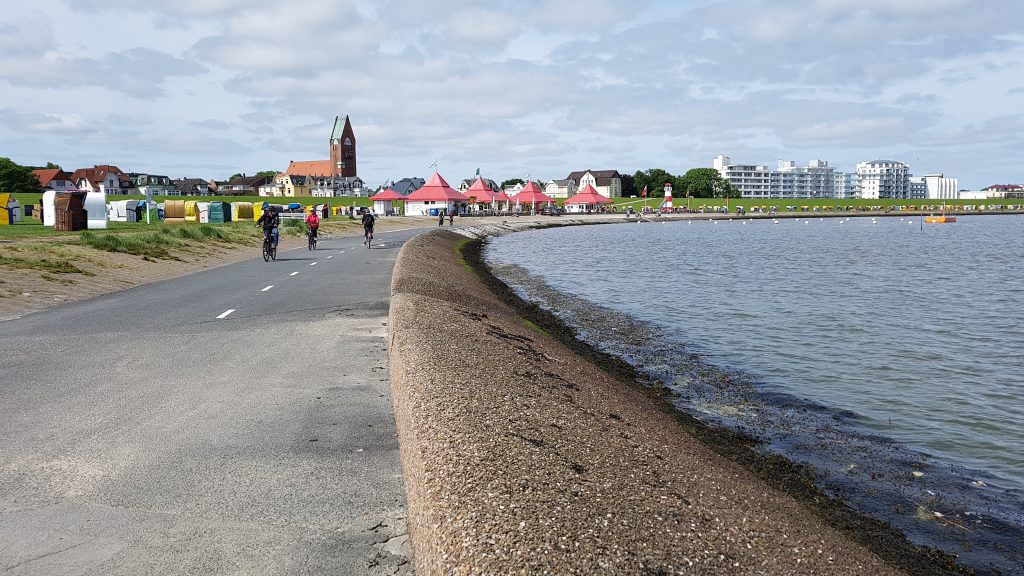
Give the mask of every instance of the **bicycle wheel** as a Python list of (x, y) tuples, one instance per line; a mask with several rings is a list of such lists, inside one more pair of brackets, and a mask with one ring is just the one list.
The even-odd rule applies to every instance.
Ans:
[(315, 247), (315, 242), (314, 238), (312, 234), (308, 234), (308, 250), (312, 251)]
[(270, 257), (272, 260), (276, 260), (277, 246), (272, 244), (270, 248)]
[(262, 255), (263, 253), (263, 258), (266, 262), (270, 260), (270, 248), (268, 242), (264, 241), (263, 246)]

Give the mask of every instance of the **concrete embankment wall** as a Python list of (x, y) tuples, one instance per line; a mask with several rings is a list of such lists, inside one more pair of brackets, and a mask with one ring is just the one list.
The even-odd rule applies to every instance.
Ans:
[(467, 238), (441, 229), (415, 237), (402, 248), (394, 271), (389, 328), (390, 373), (410, 514), (409, 523), (417, 574), (673, 574), (899, 574), (849, 535), (826, 524), (819, 515), (691, 436), (667, 404), (648, 391), (620, 379), (585, 360), (526, 320), (490, 290), (458, 254)]

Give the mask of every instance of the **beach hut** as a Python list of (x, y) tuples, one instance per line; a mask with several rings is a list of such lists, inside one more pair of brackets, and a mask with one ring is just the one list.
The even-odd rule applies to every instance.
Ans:
[(197, 218), (197, 222), (202, 223), (209, 223), (209, 202), (196, 202)]
[(232, 221), (236, 221), (249, 220), (253, 219), (253, 204), (250, 202), (231, 202), (231, 217)]
[(85, 193), (84, 206), (87, 220), (86, 224), (88, 230), (107, 229), (108, 216), (106, 198), (106, 193), (102, 191), (95, 191)]
[(186, 217), (185, 219), (186, 212), (185, 201), (177, 200), (166, 200), (164, 203), (164, 221), (167, 223), (186, 223)]
[(550, 204), (554, 202), (552, 198), (543, 193), (535, 183), (531, 181), (525, 185), (521, 191), (510, 198), (510, 202), (515, 203), (517, 210), (524, 205), (530, 205), (531, 209), (531, 213), (535, 213), (537, 204)]
[(0, 194), (0, 225), (10, 225), (20, 221), (22, 208), (20, 202), (10, 193)]
[(186, 222), (198, 222), (198, 206), (196, 201), (184, 201), (184, 218)]
[(55, 226), (55, 207), (54, 207), (56, 192), (52, 190), (48, 190), (43, 193), (41, 201), (42, 207), (42, 221), (44, 226)]
[[(134, 200), (117, 200), (109, 203), (106, 213), (110, 221), (117, 222), (136, 222), (138, 219), (136, 210), (138, 202)], [(89, 200), (87, 195), (86, 205), (86, 209), (90, 210)]]
[(405, 202), (406, 198), (392, 189), (388, 188), (376, 194), (370, 198), (373, 204), (373, 212), (379, 214), (391, 215), (396, 213), (394, 206), (394, 202)]
[(428, 182), (423, 186), (410, 194), (406, 198), (406, 215), (423, 215), (436, 216), (440, 213), (458, 213), (467, 202), (466, 197), (452, 188), (448, 184), (436, 171)]
[(586, 212), (606, 204), (611, 204), (612, 200), (600, 194), (588, 183), (584, 188), (575, 195), (565, 200), (564, 205), (567, 212)]
[(209, 203), (209, 215), (208, 219), (210, 223), (215, 223), (219, 224), (231, 221), (232, 215), (232, 211), (231, 207), (228, 203), (220, 201), (214, 201)]
[(54, 198), (54, 229), (61, 231), (78, 231), (86, 229), (87, 223), (87, 217), (85, 209), (85, 192), (76, 191), (56, 194)]

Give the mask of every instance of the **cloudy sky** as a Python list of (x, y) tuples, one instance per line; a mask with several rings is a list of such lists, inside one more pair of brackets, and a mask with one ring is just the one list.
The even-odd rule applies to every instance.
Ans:
[(4, 0), (0, 18), (0, 154), (23, 164), (59, 163), (67, 169), (109, 162), (129, 171), (221, 179), (237, 172), (284, 169), (290, 160), (324, 159), (334, 116), (349, 114), (358, 140), (359, 175), (374, 187), (387, 179), (428, 175), (433, 161), (450, 181), (471, 176), (476, 168), (495, 180), (517, 177), (562, 178), (575, 169), (616, 169), (627, 172), (659, 166), (674, 173), (709, 165), (721, 153), (738, 162), (774, 165), (781, 159), (825, 159), (840, 170), (852, 170), (857, 161), (886, 157), (908, 162), (915, 174), (942, 172), (959, 178), (963, 189), (1024, 180), (1024, 4), (1018, 0), (627, 0), (526, 0), (488, 3), (477, 0), (303, 0)]

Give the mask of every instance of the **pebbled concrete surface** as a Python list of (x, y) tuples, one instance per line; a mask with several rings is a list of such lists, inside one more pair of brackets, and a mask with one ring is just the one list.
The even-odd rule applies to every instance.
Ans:
[(689, 435), (667, 407), (647, 392), (621, 382), (530, 325), (493, 294), (455, 254), (462, 236), (438, 230), (406, 242), (398, 259), (392, 284), (390, 350), (391, 385), (398, 425), (417, 573), (427, 574), (900, 574), (844, 532), (830, 527), (812, 511)]

